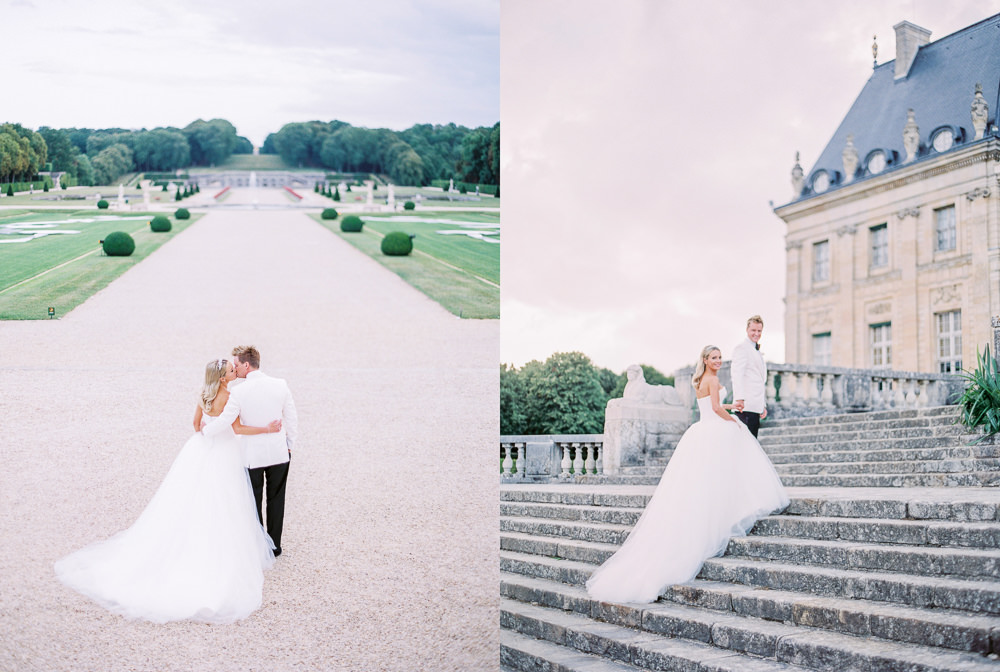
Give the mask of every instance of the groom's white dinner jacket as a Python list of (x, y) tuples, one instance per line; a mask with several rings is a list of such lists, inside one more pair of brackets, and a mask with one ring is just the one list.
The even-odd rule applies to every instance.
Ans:
[(732, 358), (731, 371), (733, 390), (733, 401), (744, 399), (744, 411), (756, 413), (763, 413), (765, 406), (765, 390), (767, 374), (766, 366), (762, 354), (756, 349), (755, 345), (749, 338), (745, 338), (734, 348)]
[(207, 437), (221, 431), (239, 417), (242, 424), (247, 426), (266, 427), (272, 420), (282, 419), (282, 431), (275, 433), (269, 433), (239, 437), (244, 455), (244, 464), (249, 468), (258, 468), (287, 462), (297, 435), (297, 414), (290, 391), (285, 380), (268, 376), (258, 370), (248, 372), (244, 382), (231, 386), (229, 400), (218, 419), (204, 427), (202, 431)]

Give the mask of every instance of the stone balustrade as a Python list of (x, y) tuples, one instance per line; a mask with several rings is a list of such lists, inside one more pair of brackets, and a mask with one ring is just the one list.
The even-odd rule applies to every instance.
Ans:
[(603, 435), (595, 434), (575, 435), (545, 435), (501, 436), (501, 477), (506, 481), (539, 481), (564, 480), (603, 473)]
[[(766, 392), (769, 416), (773, 419), (896, 409), (914, 409), (955, 404), (965, 388), (965, 380), (953, 374), (907, 372), (884, 369), (857, 369), (841, 367), (769, 363)], [(604, 475), (604, 434), (500, 436), (501, 477), (505, 482), (560, 481), (591, 475)], [(695, 407), (693, 389), (683, 381), (689, 381), (694, 369), (690, 367), (676, 371), (677, 390), (685, 404)], [(728, 361), (719, 372), (721, 383), (732, 389)], [(617, 473), (613, 464), (606, 473)]]
[[(768, 378), (766, 388), (767, 406), (770, 417), (800, 417), (893, 409), (912, 409), (955, 404), (966, 386), (964, 380), (953, 374), (909, 372), (886, 369), (861, 369), (813, 365), (768, 363)], [(730, 362), (726, 362), (719, 374), (721, 383), (731, 390)], [(690, 386), (678, 385), (678, 391), (688, 404), (694, 405), (693, 392)], [(676, 380), (681, 381), (689, 380), (694, 371), (692, 366), (675, 372)]]

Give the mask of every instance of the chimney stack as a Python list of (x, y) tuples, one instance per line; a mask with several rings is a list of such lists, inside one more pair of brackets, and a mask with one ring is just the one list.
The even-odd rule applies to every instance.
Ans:
[(896, 38), (895, 79), (903, 78), (907, 76), (917, 53), (919, 47), (929, 43), (930, 31), (907, 21), (903, 21), (894, 26)]

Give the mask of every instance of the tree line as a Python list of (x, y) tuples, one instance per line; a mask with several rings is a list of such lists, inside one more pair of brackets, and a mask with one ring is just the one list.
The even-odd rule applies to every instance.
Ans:
[[(605, 411), (608, 400), (622, 397), (627, 380), (626, 372), (616, 373), (606, 368), (595, 366), (587, 356), (580, 352), (554, 353), (544, 363), (534, 360), (519, 368), (500, 364), (500, 435), (599, 434), (603, 432)], [(652, 366), (642, 364), (646, 383), (674, 385), (674, 378), (663, 374)]]
[(439, 179), (494, 185), (499, 185), (499, 151), (500, 125), (471, 129), (451, 123), (443, 125), (419, 124), (400, 132), (384, 129), (369, 129), (334, 120), (329, 122), (318, 121), (289, 123), (265, 139), (261, 152), (279, 155), (285, 162), (293, 166), (322, 168), (341, 173), (374, 173), (387, 175), (394, 183), (421, 186)]
[[(218, 166), (235, 154), (252, 154), (254, 145), (246, 138), (238, 135), (232, 123), (222, 119), (198, 120), (183, 128), (167, 127), (137, 130), (117, 128), (96, 129), (40, 127), (37, 132), (15, 123), (0, 124), (0, 183), (34, 180), (40, 171), (50, 170), (67, 174), (66, 184), (109, 185), (127, 172), (171, 172), (190, 166)], [(375, 173), (387, 175), (394, 183), (420, 186), (447, 179), (490, 185), (499, 185), (499, 121), (495, 126), (471, 129), (453, 124), (438, 125), (420, 124), (401, 132), (357, 127), (341, 121), (322, 122), (289, 123), (267, 137), (260, 151), (280, 155), (289, 165), (322, 168), (345, 173)]]

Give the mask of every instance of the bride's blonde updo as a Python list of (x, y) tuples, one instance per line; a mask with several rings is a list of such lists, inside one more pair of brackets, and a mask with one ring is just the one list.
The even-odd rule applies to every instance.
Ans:
[(205, 373), (205, 383), (201, 393), (201, 401), (202, 409), (207, 413), (211, 411), (212, 404), (218, 393), (222, 381), (227, 373), (227, 368), (228, 360), (224, 359), (218, 359), (209, 362), (206, 366)]
[(692, 384), (696, 389), (701, 382), (706, 370), (706, 361), (708, 356), (714, 351), (719, 351), (719, 348), (713, 345), (709, 345), (704, 347), (695, 368), (694, 375), (692, 379)]

